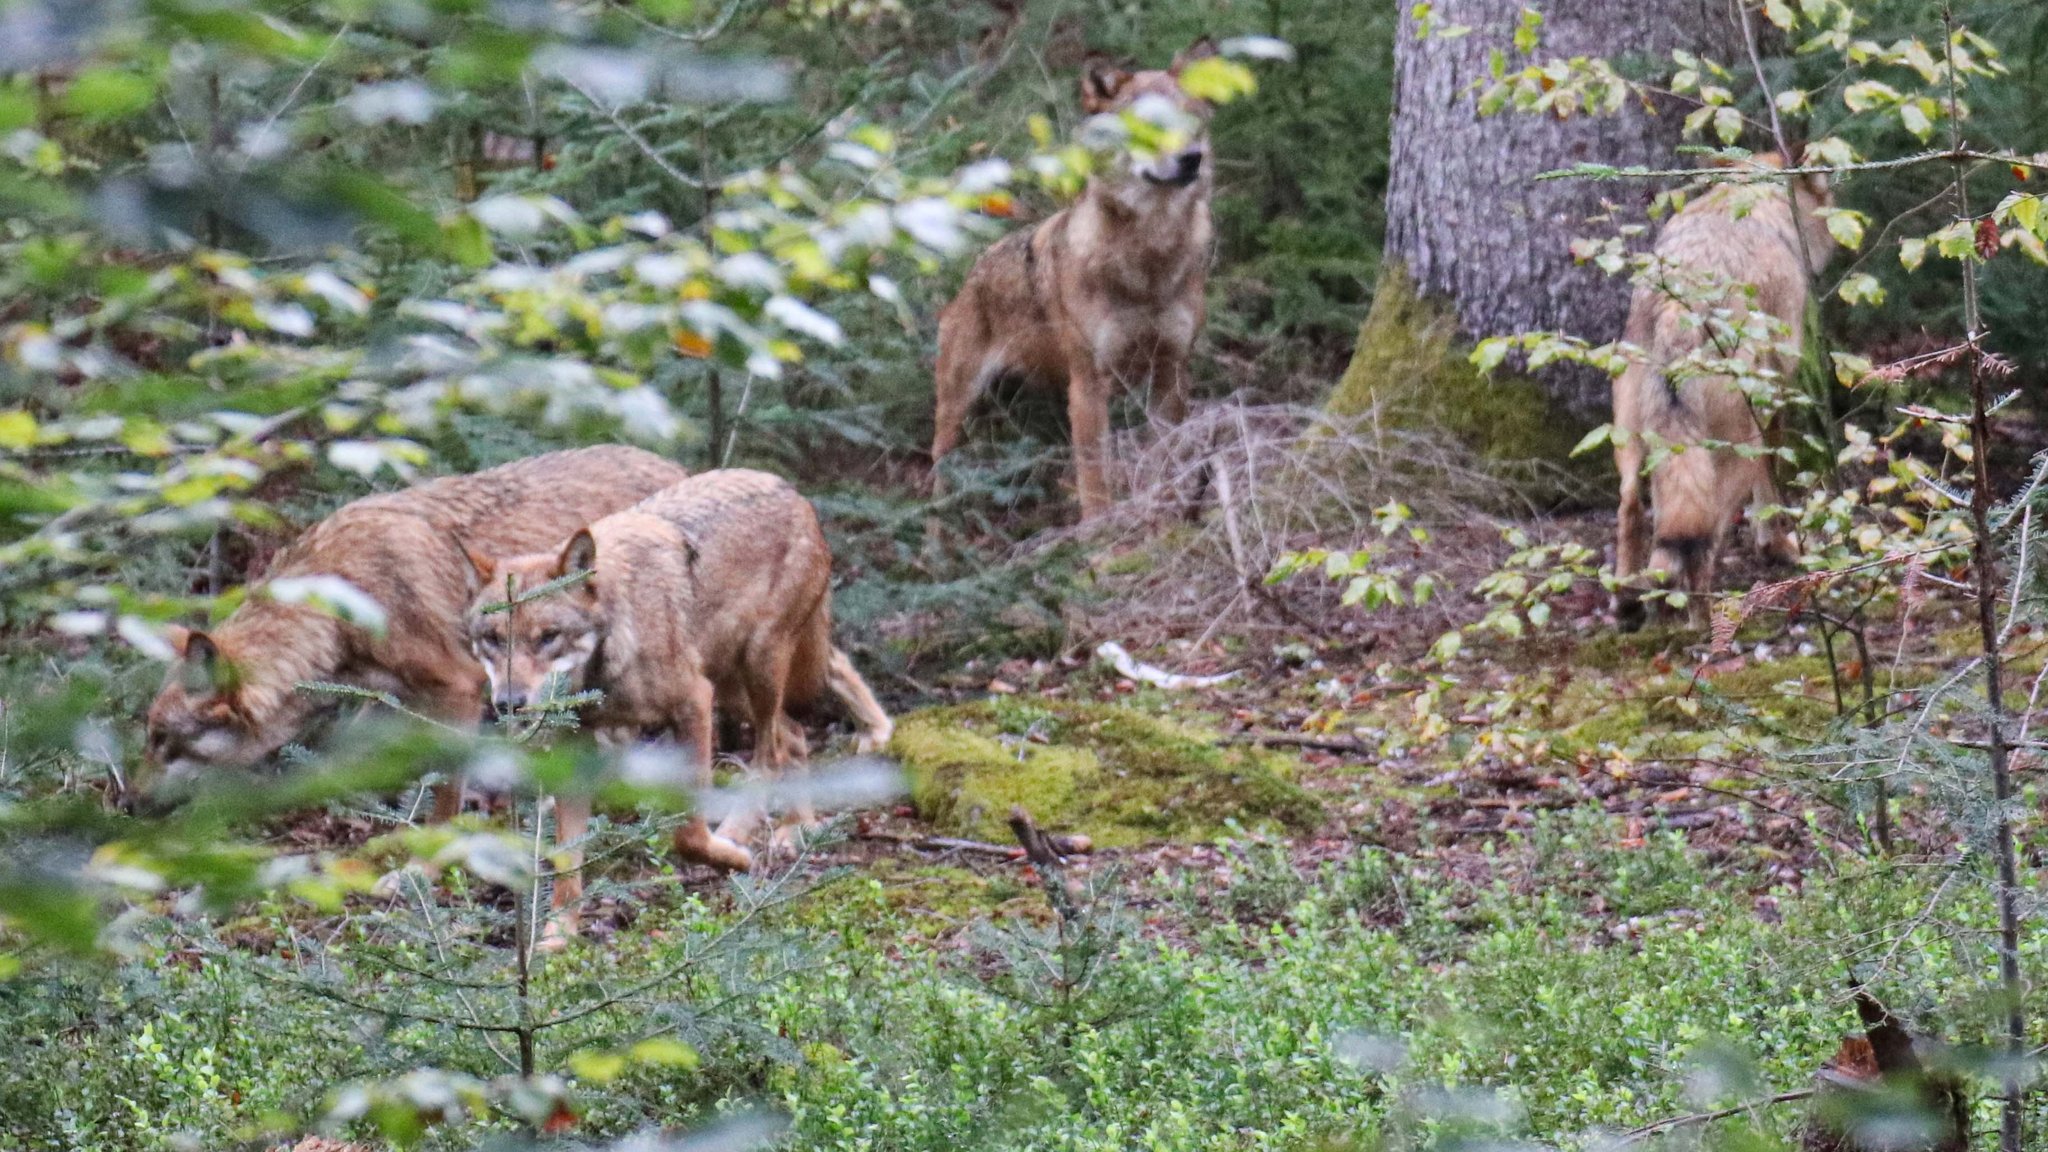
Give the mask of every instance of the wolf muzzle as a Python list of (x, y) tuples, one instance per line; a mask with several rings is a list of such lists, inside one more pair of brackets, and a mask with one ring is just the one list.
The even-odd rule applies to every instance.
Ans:
[(1197, 147), (1185, 149), (1166, 160), (1147, 169), (1144, 173), (1146, 179), (1155, 184), (1172, 187), (1183, 187), (1193, 183), (1199, 176), (1205, 160), (1205, 149)]

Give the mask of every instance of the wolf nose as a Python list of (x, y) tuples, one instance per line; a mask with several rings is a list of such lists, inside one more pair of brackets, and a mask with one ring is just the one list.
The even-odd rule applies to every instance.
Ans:
[(500, 712), (514, 711), (526, 707), (529, 702), (528, 694), (521, 692), (502, 694), (495, 696), (493, 702), (495, 709)]
[(1181, 151), (1176, 157), (1176, 175), (1178, 179), (1185, 181), (1194, 179), (1199, 173), (1205, 158), (1204, 150), (1198, 148), (1192, 148)]

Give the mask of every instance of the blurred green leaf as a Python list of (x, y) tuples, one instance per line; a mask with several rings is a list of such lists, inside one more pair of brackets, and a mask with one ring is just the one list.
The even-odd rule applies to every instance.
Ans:
[(62, 106), (65, 111), (93, 122), (109, 122), (125, 119), (148, 107), (155, 98), (155, 82), (148, 77), (124, 70), (102, 68), (84, 72), (73, 80), (63, 95)]

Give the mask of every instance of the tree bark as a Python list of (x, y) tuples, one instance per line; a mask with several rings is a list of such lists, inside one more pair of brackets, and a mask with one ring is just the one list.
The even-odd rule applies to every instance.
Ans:
[[(1417, 40), (1414, 11), (1404, 11), (1395, 50), (1396, 88), (1383, 286), (1389, 276), (1404, 277), (1415, 299), (1443, 308), (1465, 344), (1484, 336), (1555, 329), (1602, 343), (1620, 336), (1629, 300), (1628, 282), (1574, 262), (1568, 246), (1575, 236), (1611, 234), (1612, 224), (1587, 224), (1614, 203), (1624, 218), (1640, 221), (1655, 190), (1646, 184), (1534, 179), (1537, 174), (1584, 162), (1671, 167), (1686, 108), (1673, 100), (1652, 112), (1635, 99), (1617, 116), (1578, 114), (1568, 119), (1505, 111), (1482, 119), (1476, 105), (1494, 51), (1504, 54), (1510, 66), (1575, 56), (1605, 56), (1626, 76), (1669, 70), (1669, 52), (1678, 47), (1729, 63), (1740, 58), (1743, 41), (1729, 0), (1584, 0), (1538, 5), (1544, 16), (1540, 45), (1530, 58), (1516, 53), (1511, 37), (1526, 0), (1438, 0), (1434, 19), (1471, 28), (1468, 35)], [(1606, 378), (1584, 369), (1542, 374), (1540, 407), (1576, 422), (1598, 423), (1609, 401)], [(1361, 411), (1386, 382), (1385, 350), (1362, 342), (1332, 407)]]

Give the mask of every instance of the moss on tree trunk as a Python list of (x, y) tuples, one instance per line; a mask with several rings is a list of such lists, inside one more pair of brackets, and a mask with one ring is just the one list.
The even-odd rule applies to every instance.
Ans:
[(1584, 428), (1552, 411), (1552, 401), (1533, 379), (1503, 370), (1485, 377), (1469, 361), (1472, 345), (1460, 335), (1459, 317), (1448, 301), (1420, 297), (1403, 264), (1390, 260), (1384, 267), (1349, 366), (1327, 402), (1330, 412), (1353, 417), (1377, 410), (1383, 418), (1405, 426), (1441, 428), (1460, 437), (1488, 459), (1511, 460), (1564, 460)]

